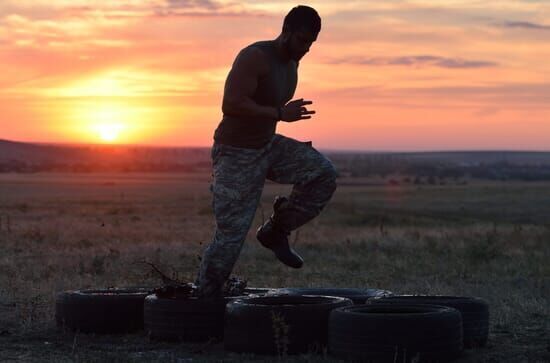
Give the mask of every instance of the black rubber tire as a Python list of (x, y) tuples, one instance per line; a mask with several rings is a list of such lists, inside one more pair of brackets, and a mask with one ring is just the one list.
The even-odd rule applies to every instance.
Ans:
[(153, 287), (129, 287), (123, 288), (94, 289), (69, 291), (58, 293), (56, 299), (56, 308), (55, 317), (57, 326), (63, 329), (75, 330), (86, 333), (113, 334), (132, 332), (143, 329), (143, 312), (144, 298), (153, 291)]
[(241, 353), (246, 352), (260, 354), (270, 354), (277, 355), (303, 353), (322, 349), (327, 343), (327, 330), (328, 316), (333, 309), (344, 306), (352, 306), (352, 301), (346, 298), (322, 296), (273, 296), (239, 299), (228, 304), (226, 310), (226, 317), (224, 346), (226, 350)]
[(352, 300), (354, 304), (364, 304), (368, 299), (377, 297), (390, 296), (393, 294), (389, 291), (371, 288), (370, 289), (352, 288), (279, 288), (273, 293), (279, 295), (311, 295), (332, 296), (348, 298)]
[(211, 340), (219, 340), (223, 338), (224, 326), (225, 307), (228, 302), (244, 297), (228, 297), (224, 299), (214, 300), (207, 300), (191, 297), (184, 299), (160, 298), (153, 294), (146, 297), (143, 312), (143, 316), (146, 332), (152, 340), (198, 342), (203, 342)]
[(336, 357), (353, 361), (372, 362), (409, 362), (413, 361), (428, 362), (447, 362), (459, 356), (463, 346), (461, 316), (457, 310), (449, 307), (429, 305), (409, 305), (383, 304), (378, 304), (353, 306), (336, 309), (330, 314), (328, 330), (329, 342), (329, 353)]
[(481, 298), (473, 297), (447, 296), (404, 295), (400, 296), (393, 296), (370, 300), (369, 302), (376, 303), (427, 304), (447, 306), (457, 309), (462, 315), (464, 344), (465, 348), (472, 348), (485, 346), (487, 342), (489, 329), (489, 307), (487, 302)]
[(244, 289), (244, 291), (243, 295), (247, 296), (252, 295), (261, 296), (269, 294), (273, 294), (276, 290), (277, 289), (269, 288), (268, 288), (248, 287)]

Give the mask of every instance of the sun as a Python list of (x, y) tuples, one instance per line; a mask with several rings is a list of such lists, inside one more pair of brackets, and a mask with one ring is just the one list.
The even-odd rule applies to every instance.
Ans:
[(141, 142), (163, 132), (165, 128), (163, 123), (167, 122), (167, 118), (172, 118), (175, 112), (164, 104), (157, 104), (155, 99), (145, 98), (142, 91), (149, 91), (148, 74), (135, 73), (131, 70), (112, 70), (94, 77), (77, 80), (66, 85), (55, 89), (51, 96), (71, 99), (70, 107), (65, 110), (60, 109), (63, 121), (62, 126), (67, 136), (87, 143), (124, 144), (133, 144)]
[(121, 131), (122, 127), (122, 125), (118, 124), (101, 124), (97, 126), (97, 128), (100, 139), (105, 142), (114, 142), (118, 139), (120, 131)]
[(86, 114), (91, 130), (95, 135), (96, 140), (98, 139), (104, 143), (117, 143), (121, 141), (121, 138), (125, 138), (125, 134), (127, 133), (127, 126), (129, 123), (129, 110), (125, 106), (109, 103), (111, 104), (106, 104), (98, 105), (95, 109), (86, 111)]

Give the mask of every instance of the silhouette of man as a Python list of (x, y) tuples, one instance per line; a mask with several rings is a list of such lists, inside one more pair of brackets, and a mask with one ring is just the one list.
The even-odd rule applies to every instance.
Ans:
[(315, 111), (306, 109), (313, 102), (301, 99), (291, 101), (296, 88), (298, 62), (309, 50), (321, 29), (321, 19), (313, 8), (306, 6), (296, 6), (285, 17), (281, 33), (275, 40), (259, 41), (249, 45), (239, 52), (226, 79), (222, 107), (223, 117), (215, 132), (211, 155), (213, 164), (212, 203), (216, 221), (216, 228), (212, 242), (204, 251), (197, 279), (198, 295), (207, 298), (221, 298), (223, 285), (231, 273), (254, 217), (266, 178), (279, 183), (294, 184), (289, 198), (277, 196), (273, 206), (274, 211), (270, 218), (257, 230), (256, 237), (263, 246), (272, 250), (281, 262), (293, 268), (301, 268), (303, 259), (289, 246), (288, 239), (291, 232), (318, 215), (331, 198), (336, 188), (337, 171), (330, 160), (314, 149), (311, 142), (303, 142), (275, 133), (277, 122), (294, 122), (311, 118)]

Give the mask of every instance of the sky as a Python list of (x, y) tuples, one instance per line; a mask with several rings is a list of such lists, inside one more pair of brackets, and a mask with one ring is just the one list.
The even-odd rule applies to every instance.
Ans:
[(222, 117), (221, 104), (225, 79), (237, 53), (244, 47), (256, 41), (274, 39), (279, 35), (284, 17), (292, 7), (301, 4), (315, 7), (322, 18), (322, 30), (309, 53), (301, 60), (295, 97), (314, 101), (309, 108), (317, 112), (311, 119), (291, 123), (279, 122), (276, 132), (303, 141), (312, 141), (314, 147), (326, 149), (386, 151), (471, 150), (550, 150), (550, 0), (461, 1), (457, 0), (315, 1), (304, 3), (284, 1), (194, 0), (89, 1), (77, 0), (0, 0), (0, 139), (34, 142), (63, 143), (113, 143), (170, 146), (211, 146), (213, 133)]

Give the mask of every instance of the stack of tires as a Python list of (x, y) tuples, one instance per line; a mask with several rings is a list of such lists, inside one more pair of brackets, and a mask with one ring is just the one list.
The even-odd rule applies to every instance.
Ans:
[(370, 289), (266, 289), (250, 288), (245, 290), (243, 296), (214, 300), (198, 299), (192, 296), (180, 297), (152, 294), (152, 288), (127, 288), (68, 291), (58, 294), (56, 305), (56, 322), (61, 327), (91, 333), (126, 333), (143, 329), (152, 340), (199, 342), (223, 339), (225, 350), (230, 352), (280, 355), (327, 351), (334, 357), (346, 360), (369, 362), (448, 362), (459, 356), (463, 349), (483, 346), (487, 343), (489, 311), (487, 303), (480, 298), (449, 296), (400, 296), (384, 290)]

